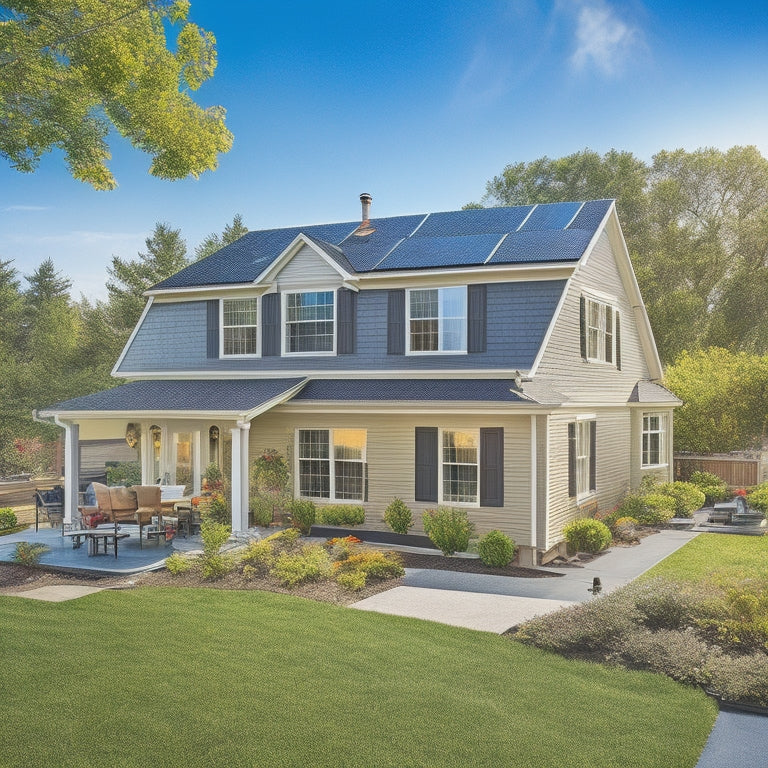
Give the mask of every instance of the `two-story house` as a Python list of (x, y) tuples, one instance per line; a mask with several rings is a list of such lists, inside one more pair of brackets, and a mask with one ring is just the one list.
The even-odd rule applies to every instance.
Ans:
[(442, 505), (467, 507), (479, 533), (496, 527), (514, 538), (526, 563), (559, 543), (564, 523), (599, 509), (611, 509), (647, 472), (671, 480), (673, 408), (680, 402), (658, 383), (663, 372), (612, 200), (605, 200), (370, 218), (371, 196), (363, 194), (362, 221), (251, 232), (207, 258), (188, 267), (149, 290), (146, 308), (112, 372), (130, 383), (46, 408), (39, 415), (54, 419), (66, 429), (67, 519), (77, 512), (78, 441), (130, 436), (139, 442), (143, 482), (186, 483), (197, 493), (207, 464), (216, 462), (231, 480), (233, 530), (247, 528), (249, 462), (266, 450), (278, 450), (292, 467), (292, 494), (325, 503), (355, 503), (366, 508), (366, 527), (383, 528), (382, 511), (397, 496), (416, 512)]

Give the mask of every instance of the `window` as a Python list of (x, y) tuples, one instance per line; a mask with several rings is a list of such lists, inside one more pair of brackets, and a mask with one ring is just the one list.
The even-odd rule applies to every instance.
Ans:
[(584, 419), (568, 424), (569, 449), (568, 460), (569, 497), (583, 497), (596, 490), (596, 421)]
[(335, 291), (291, 293), (285, 294), (285, 353), (292, 354), (333, 353), (335, 349)]
[(666, 424), (665, 414), (657, 413), (645, 413), (643, 417), (642, 442), (642, 467), (662, 465), (667, 464), (664, 445), (665, 441)]
[(366, 430), (350, 429), (300, 429), (298, 433), (298, 456), (299, 494), (304, 497), (319, 498), (340, 501), (364, 501), (366, 497), (366, 459), (367, 437)]
[(582, 357), (588, 361), (615, 364), (617, 368), (621, 369), (620, 354), (620, 319), (618, 310), (609, 303), (583, 296), (581, 300), (581, 347)]
[(221, 299), (222, 356), (258, 355), (258, 299), (254, 297), (239, 299)]
[(479, 485), (478, 481), (479, 471), (479, 433), (475, 431), (464, 431), (442, 430), (442, 486), (441, 503), (454, 503), (477, 504), (479, 499)]
[(467, 352), (467, 289), (463, 286), (458, 287), (429, 289), (412, 289), (408, 291), (408, 315), (407, 352), (416, 354), (449, 352)]

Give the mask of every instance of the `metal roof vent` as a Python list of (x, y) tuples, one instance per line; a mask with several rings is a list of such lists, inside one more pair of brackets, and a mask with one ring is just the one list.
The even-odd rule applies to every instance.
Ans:
[(354, 234), (357, 236), (365, 236), (374, 232), (375, 230), (370, 224), (370, 208), (372, 201), (372, 196), (368, 193), (361, 193), (360, 198), (362, 209), (362, 219), (360, 225)]

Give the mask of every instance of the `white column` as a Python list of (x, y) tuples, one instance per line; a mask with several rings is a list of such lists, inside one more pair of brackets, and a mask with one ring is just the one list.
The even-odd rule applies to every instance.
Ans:
[(250, 422), (244, 422), (240, 424), (240, 438), (241, 442), (240, 457), (241, 470), (240, 475), (241, 480), (240, 491), (240, 496), (241, 500), (240, 511), (241, 516), (239, 530), (247, 531), (248, 527), (249, 503), (249, 446)]
[(71, 524), (78, 505), (79, 465), (79, 424), (59, 423), (65, 430), (65, 451), (64, 462), (65, 466), (64, 487), (64, 523)]
[(531, 546), (535, 551), (537, 547), (537, 512), (538, 508), (537, 499), (538, 494), (537, 479), (537, 419), (536, 415), (531, 415), (530, 420), (530, 430), (531, 470)]
[(241, 431), (240, 427), (231, 428), (232, 442), (231, 485), (232, 520), (231, 524), (233, 533), (241, 531), (242, 508), (241, 479), (242, 472), (241, 453)]

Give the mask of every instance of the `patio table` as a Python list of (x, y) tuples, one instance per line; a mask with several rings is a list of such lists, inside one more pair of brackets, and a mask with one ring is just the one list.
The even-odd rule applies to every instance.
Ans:
[(107, 555), (107, 549), (110, 544), (114, 547), (115, 559), (118, 555), (118, 541), (125, 538), (129, 538), (130, 534), (111, 527), (108, 529), (90, 529), (65, 532), (61, 535), (66, 538), (72, 538), (73, 542), (73, 549), (80, 548), (84, 539), (87, 543), (88, 547), (88, 555), (92, 556), (100, 554), (101, 544), (103, 544), (103, 554)]

